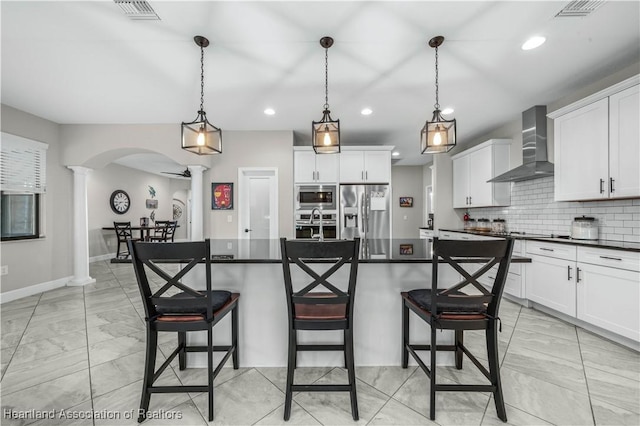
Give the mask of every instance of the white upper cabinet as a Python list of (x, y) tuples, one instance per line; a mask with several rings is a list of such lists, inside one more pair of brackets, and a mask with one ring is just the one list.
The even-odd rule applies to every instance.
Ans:
[(613, 95), (609, 99), (609, 114), (610, 124), (609, 147), (609, 173), (610, 181), (609, 185), (610, 197), (635, 197), (640, 195), (640, 173), (637, 168), (640, 163), (640, 85), (635, 86)]
[(295, 183), (310, 183), (321, 182), (334, 183), (338, 181), (339, 159), (339, 155), (335, 154), (317, 154), (312, 150), (296, 150), (294, 153), (294, 179)]
[(340, 183), (390, 183), (391, 179), (391, 154), (390, 150), (343, 150), (340, 154)]
[(548, 115), (554, 120), (555, 185), (555, 201), (561, 201), (635, 197), (640, 196), (640, 174), (637, 167), (640, 162), (640, 132), (639, 87), (637, 83), (629, 88), (629, 82), (638, 81), (638, 76), (581, 101)]
[(511, 186), (510, 182), (491, 183), (487, 181), (509, 170), (509, 156), (511, 139), (492, 139), (452, 157), (453, 161), (453, 198), (454, 208), (464, 208), (494, 206), (506, 206), (510, 204), (510, 190)]

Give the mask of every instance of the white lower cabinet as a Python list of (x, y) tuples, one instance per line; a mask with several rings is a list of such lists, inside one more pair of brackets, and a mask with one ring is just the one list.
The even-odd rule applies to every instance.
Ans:
[[(640, 341), (640, 273), (638, 269), (640, 254), (632, 253), (636, 257), (635, 262), (631, 259), (628, 253), (621, 252), (613, 253), (609, 250), (602, 250), (578, 248), (578, 260), (592, 260), (601, 264), (578, 262), (577, 267), (577, 318), (604, 329), (636, 341)], [(622, 269), (605, 265), (612, 262), (619, 262), (619, 266), (629, 269)]]
[(576, 247), (572, 245), (567, 245), (528, 240), (526, 244), (526, 254), (532, 259), (532, 263), (526, 266), (526, 298), (532, 301), (548, 307), (564, 314), (575, 317), (576, 313)]
[(532, 301), (548, 307), (562, 313), (572, 316), (576, 316), (576, 286), (575, 281), (576, 265), (575, 261), (528, 254), (532, 261), (526, 268), (526, 298)]
[(535, 241), (526, 241), (526, 255), (532, 259), (532, 263), (526, 266), (526, 298), (539, 304), (620, 336), (639, 342), (640, 338), (640, 253)]

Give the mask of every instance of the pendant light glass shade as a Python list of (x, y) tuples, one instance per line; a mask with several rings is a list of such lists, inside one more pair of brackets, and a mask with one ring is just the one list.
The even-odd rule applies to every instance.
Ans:
[(435, 109), (431, 120), (426, 122), (421, 131), (421, 153), (425, 154), (444, 153), (450, 151), (456, 144), (456, 119), (448, 120), (444, 119), (441, 112), (439, 102), (438, 67), (438, 48), (445, 39), (441, 36), (436, 36), (429, 41), (429, 46), (436, 49), (436, 101), (434, 107)]
[(340, 153), (340, 125), (339, 120), (332, 120), (329, 109), (328, 98), (328, 48), (333, 45), (333, 39), (330, 37), (323, 37), (320, 41), (321, 46), (325, 49), (325, 102), (322, 120), (312, 122), (312, 144), (315, 154)]
[(432, 121), (427, 121), (421, 131), (421, 150), (422, 154), (449, 152), (456, 144), (456, 119), (446, 120), (442, 117), (440, 109), (436, 109), (433, 113)]
[(329, 110), (324, 110), (322, 120), (317, 122), (315, 120), (312, 124), (312, 140), (314, 151), (317, 153), (340, 153), (340, 131), (339, 120), (333, 120), (331, 119)]
[(190, 122), (182, 122), (181, 129), (182, 148), (188, 151), (201, 155), (217, 154), (222, 153), (222, 130), (208, 122), (203, 106), (204, 102), (204, 48), (209, 45), (209, 41), (205, 37), (199, 36), (195, 36), (194, 41), (201, 49), (201, 99), (200, 108), (194, 121)]

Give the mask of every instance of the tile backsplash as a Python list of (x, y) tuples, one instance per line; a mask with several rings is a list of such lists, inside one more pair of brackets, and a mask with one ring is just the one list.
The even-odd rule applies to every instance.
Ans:
[(512, 183), (511, 206), (505, 207), (477, 208), (469, 209), (470, 216), (475, 219), (483, 218), (494, 219), (499, 218), (507, 220), (507, 231), (513, 231), (550, 234), (569, 235), (572, 221), (575, 217), (584, 216), (595, 217), (598, 221), (600, 239), (620, 241), (640, 242), (640, 199), (593, 201), (554, 202), (554, 177), (547, 177), (534, 180)]

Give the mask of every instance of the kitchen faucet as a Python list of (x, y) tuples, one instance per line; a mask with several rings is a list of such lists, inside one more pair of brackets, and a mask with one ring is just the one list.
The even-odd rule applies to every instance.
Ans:
[(313, 220), (314, 216), (317, 210), (320, 221), (319, 234), (313, 234), (313, 230), (311, 233), (311, 238), (314, 239), (318, 237), (319, 241), (324, 241), (323, 226), (323, 219), (322, 212), (319, 208), (315, 207), (312, 211), (310, 215), (309, 224), (313, 224)]

